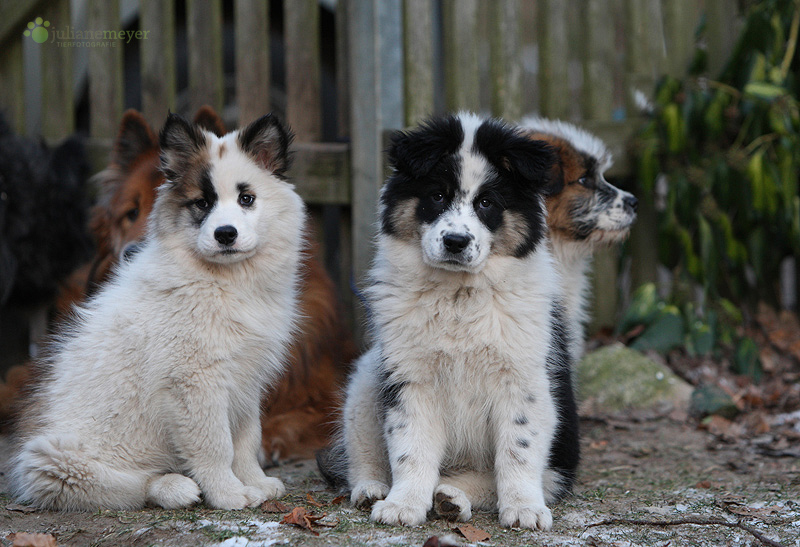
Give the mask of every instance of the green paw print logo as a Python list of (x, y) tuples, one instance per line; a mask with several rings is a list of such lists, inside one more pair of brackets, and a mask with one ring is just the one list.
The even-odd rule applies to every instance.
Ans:
[(50, 26), (50, 21), (44, 21), (41, 17), (37, 17), (35, 20), (27, 24), (28, 29), (23, 32), (24, 36), (31, 36), (34, 41), (38, 43), (43, 43), (47, 41), (49, 32), (46, 27)]

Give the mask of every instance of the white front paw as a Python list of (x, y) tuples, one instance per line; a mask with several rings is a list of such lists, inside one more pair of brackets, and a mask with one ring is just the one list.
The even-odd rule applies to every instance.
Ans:
[(379, 500), (383, 500), (388, 494), (389, 490), (389, 486), (379, 481), (366, 481), (356, 484), (352, 489), (351, 494), (351, 502), (357, 509), (366, 510), (371, 508), (374, 503)]
[(259, 480), (254, 484), (252, 486), (260, 491), (264, 498), (265, 499), (273, 499), (281, 497), (285, 494), (285, 487), (281, 480), (273, 477), (265, 477), (263, 479)]
[(377, 522), (393, 525), (415, 526), (425, 522), (427, 510), (425, 506), (417, 506), (398, 503), (385, 500), (375, 502), (371, 515), (371, 519)]
[(233, 510), (242, 509), (246, 507), (254, 507), (263, 502), (266, 498), (259, 488), (251, 487), (245, 487), (241, 485), (235, 486), (216, 492), (204, 492), (205, 503), (213, 508), (220, 509)]
[(549, 531), (552, 527), (553, 520), (550, 509), (543, 505), (536, 507), (510, 507), (502, 508), (499, 515), (500, 523), (504, 526), (526, 528), (534, 530)]

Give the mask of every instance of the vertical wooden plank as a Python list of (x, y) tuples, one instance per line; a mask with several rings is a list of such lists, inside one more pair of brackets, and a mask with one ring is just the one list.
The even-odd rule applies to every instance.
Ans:
[(616, 26), (613, 10), (609, 9), (609, 2), (605, 0), (586, 0), (585, 7), (582, 11), (580, 25), (585, 31), (583, 46), (584, 66), (583, 111), (586, 119), (599, 120), (611, 120), (613, 112), (614, 73), (612, 68), (615, 63), (616, 50), (615, 45), (615, 30)]
[(477, 22), (478, 0), (443, 0), (443, 28), (445, 76), (445, 105), (448, 110), (469, 110), (476, 111), (480, 109), (478, 55), (478, 46), (476, 38), (478, 26)]
[(718, 77), (728, 57), (734, 46), (739, 34), (740, 23), (738, 19), (737, 2), (732, 0), (706, 0), (705, 6), (707, 26), (706, 31), (706, 37), (708, 52), (708, 73), (714, 78)]
[[(88, 52), (89, 88), (89, 102), (90, 136), (111, 139), (115, 135), (123, 107), (123, 42), (116, 41), (106, 47), (90, 47)], [(119, 2), (110, 2), (103, 0), (91, 0), (88, 4), (88, 25), (90, 29), (121, 29)]]
[(0, 107), (5, 115), (10, 127), (17, 133), (24, 133), (25, 125), (24, 90), (23, 47), (21, 37), (11, 37), (5, 43), (0, 59)]
[(637, 108), (634, 101), (634, 91), (641, 91), (648, 96), (652, 95), (656, 81), (663, 72), (666, 56), (664, 33), (664, 21), (662, 13), (660, 0), (627, 0), (627, 34), (628, 40), (626, 44), (628, 64), (627, 93), (628, 112), (635, 112)]
[(270, 95), (270, 59), (268, 2), (261, 0), (236, 0), (234, 5), (236, 100), (239, 111), (239, 125), (246, 124), (271, 110)]
[(431, 115), (434, 111), (434, 87), (433, 80), (434, 76), (433, 57), (433, 22), (432, 3), (428, 0), (405, 0), (403, 7), (403, 31), (404, 73), (405, 122), (407, 126), (414, 125)]
[[(666, 52), (664, 67), (666, 73), (676, 77), (685, 76), (690, 62), (693, 56), (695, 48), (694, 34), (699, 21), (700, 3), (686, 2), (663, 1), (662, 5), (664, 20), (664, 29)], [(734, 35), (729, 30), (726, 34)], [(733, 5), (729, 8), (735, 11)]]
[(511, 120), (519, 119), (522, 114), (522, 71), (519, 23), (519, 14), (520, 4), (519, 0), (496, 0), (490, 4), (490, 41), (491, 109), (493, 114)]
[(562, 0), (540, 0), (539, 5), (538, 34), (539, 38), (539, 77), (541, 114), (548, 117), (564, 119), (568, 118), (570, 107), (570, 92), (568, 82), (568, 54), (569, 48), (567, 30), (568, 21), (567, 12), (567, 3)]
[(189, 103), (192, 113), (207, 103), (220, 113), (224, 103), (224, 79), (222, 57), (222, 9), (220, 0), (187, 0), (187, 23), (189, 74)]
[(345, 1), (339, 1), (336, 5), (335, 23), (336, 41), (336, 76), (338, 121), (338, 131), (337, 135), (341, 138), (349, 137), (350, 101), (349, 79), (348, 40), (348, 28), (347, 5)]
[[(626, 88), (628, 111), (635, 112), (637, 107), (634, 102), (634, 90), (640, 90), (649, 96), (653, 91), (656, 79), (661, 72), (664, 60), (663, 21), (660, 10), (660, 0), (627, 0), (626, 10), (627, 22), (627, 41), (626, 46), (628, 65), (628, 72)], [(631, 274), (633, 288), (647, 282), (657, 281), (658, 247), (654, 238), (657, 233), (657, 219), (654, 204), (651, 199), (641, 199), (639, 203), (638, 218), (631, 232), (630, 247), (633, 256)]]
[(402, 0), (383, 0), (376, 3), (379, 33), (378, 45), (380, 58), (379, 67), (381, 72), (380, 81), (382, 120), (384, 129), (398, 129), (404, 127), (404, 76), (403, 47), (397, 47), (403, 41), (403, 11)]
[[(58, 47), (53, 43), (47, 43), (41, 44), (41, 69), (42, 101), (41, 132), (44, 137), (51, 140), (58, 140), (73, 132), (75, 124), (73, 82), (72, 70), (73, 66), (72, 47)], [(70, 0), (55, 0), (45, 6), (43, 18), (60, 29), (65, 29), (70, 23)]]
[[(349, 32), (349, 65), (355, 69), (350, 71), (351, 113), (350, 125), (351, 139), (352, 199), (353, 279), (359, 286), (370, 265), (374, 251), (373, 244), (377, 215), (378, 192), (383, 179), (382, 130), (380, 99), (380, 74), (378, 68), (378, 36), (377, 15), (374, 3), (357, 0), (347, 0)], [(356, 321), (358, 341), (364, 338), (363, 321)], [(363, 318), (363, 310), (359, 310), (356, 317)]]
[(140, 2), (140, 29), (147, 32), (147, 39), (140, 41), (141, 53), (142, 107), (144, 117), (151, 126), (157, 129), (163, 124), (169, 110), (175, 111), (176, 82), (175, 41), (175, 8), (173, 0), (149, 0)]
[(321, 77), (320, 68), (319, 7), (316, 0), (284, 0), (284, 9), (286, 44), (286, 64), (287, 98), (286, 116), (295, 133), (297, 141), (316, 141), (320, 139), (322, 130), (321, 123)]

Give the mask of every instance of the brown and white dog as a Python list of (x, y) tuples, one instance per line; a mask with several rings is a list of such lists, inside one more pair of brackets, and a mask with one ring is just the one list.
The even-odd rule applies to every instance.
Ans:
[(550, 230), (552, 250), (562, 279), (566, 316), (571, 334), (570, 352), (575, 364), (584, 352), (584, 327), (588, 318), (587, 303), (589, 295), (589, 274), (593, 253), (601, 247), (624, 241), (636, 217), (637, 199), (631, 194), (612, 185), (605, 180), (604, 174), (613, 162), (612, 155), (603, 141), (588, 132), (569, 123), (538, 117), (527, 117), (520, 124), (532, 139), (546, 141), (557, 152), (557, 161), (551, 172), (553, 186), (560, 189), (547, 196), (548, 225)]
[[(301, 259), (302, 282), (300, 287), (298, 336), (289, 349), (289, 364), (286, 372), (276, 387), (262, 403), (262, 443), (268, 462), (274, 463), (290, 457), (306, 458), (327, 444), (333, 429), (332, 418), (336, 411), (340, 389), (344, 382), (349, 364), (355, 358), (357, 350), (343, 316), (333, 283), (316, 256), (317, 248), (313, 242), (307, 242), (310, 248)], [(91, 294), (108, 279), (115, 265), (133, 252), (144, 237), (148, 219), (155, 200), (156, 190), (165, 180), (160, 169), (158, 139), (141, 114), (134, 110), (127, 110), (123, 116), (112, 152), (110, 166), (96, 176), (100, 187), (100, 198), (92, 213), (91, 229), (96, 238), (97, 253), (88, 273), (87, 293)], [(211, 107), (201, 107), (193, 121), (219, 137), (225, 134), (224, 123)]]

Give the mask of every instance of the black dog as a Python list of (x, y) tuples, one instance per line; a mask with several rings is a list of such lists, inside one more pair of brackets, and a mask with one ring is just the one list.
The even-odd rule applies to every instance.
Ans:
[(14, 134), (4, 117), (0, 114), (0, 305), (34, 305), (47, 303), (54, 298), (59, 285), (77, 266), (91, 258), (92, 241), (87, 229), (88, 207), (86, 188), (89, 167), (84, 146), (78, 138), (72, 136), (55, 149), (48, 148), (44, 143)]

